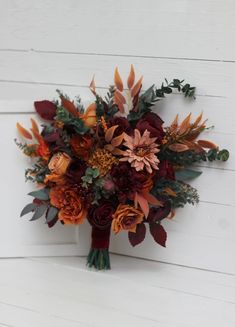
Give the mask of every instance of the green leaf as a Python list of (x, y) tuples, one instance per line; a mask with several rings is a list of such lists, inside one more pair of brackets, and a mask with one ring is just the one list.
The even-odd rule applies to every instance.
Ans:
[(34, 221), (38, 219), (43, 216), (43, 215), (47, 209), (49, 207), (45, 204), (41, 204), (43, 205), (38, 206), (35, 211), (33, 216), (30, 220), (30, 221)]
[(23, 209), (21, 212), (20, 217), (21, 217), (29, 213), (30, 212), (34, 211), (37, 206), (37, 204), (33, 203), (29, 203), (31, 204), (27, 204)]
[(99, 175), (99, 171), (96, 167), (94, 170), (93, 168), (93, 178), (97, 178)]
[(58, 212), (58, 209), (52, 206), (51, 206), (48, 211), (46, 217), (46, 222), (48, 223), (52, 221), (56, 216)]
[(224, 149), (220, 151), (217, 156), (218, 159), (223, 161), (227, 161), (229, 157), (229, 155), (230, 155), (228, 150)]
[(36, 199), (43, 200), (49, 200), (49, 189), (45, 188), (37, 191), (34, 191), (27, 194), (36, 198)]
[(189, 169), (186, 169), (178, 171), (175, 173), (176, 179), (181, 180), (186, 180), (195, 178), (201, 175), (203, 173), (200, 171), (196, 171)]

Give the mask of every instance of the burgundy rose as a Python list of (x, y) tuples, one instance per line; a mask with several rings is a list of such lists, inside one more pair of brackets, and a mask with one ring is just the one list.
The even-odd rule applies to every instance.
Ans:
[(160, 178), (166, 179), (175, 180), (175, 174), (174, 169), (172, 165), (169, 161), (165, 160), (161, 161), (158, 166), (159, 170), (156, 171), (156, 179), (162, 179)]
[(80, 184), (81, 182), (81, 177), (85, 175), (85, 172), (87, 167), (85, 163), (78, 160), (76, 161), (71, 163), (66, 173), (66, 177), (69, 183), (74, 184)]
[(161, 201), (162, 205), (161, 207), (151, 207), (148, 215), (147, 220), (150, 224), (158, 222), (167, 217), (171, 211), (171, 203), (169, 199), (165, 196), (163, 195), (159, 196), (161, 195), (157, 196), (157, 199)]
[(44, 101), (35, 101), (34, 104), (36, 112), (38, 113), (40, 117), (46, 120), (53, 120), (56, 114), (56, 109), (57, 109), (56, 105), (52, 102), (47, 100), (42, 100)]
[(109, 127), (116, 125), (120, 126), (115, 130), (114, 135), (114, 136), (118, 136), (124, 132), (128, 134), (129, 135), (131, 135), (133, 130), (132, 129), (130, 125), (128, 120), (126, 118), (122, 117), (114, 117), (109, 120)]
[(121, 162), (117, 165), (114, 165), (111, 170), (110, 174), (117, 190), (117, 192), (118, 198), (121, 203), (125, 203), (126, 200), (129, 199), (133, 200), (134, 198), (135, 193), (142, 190), (143, 188), (144, 183), (148, 181), (149, 175), (142, 171), (137, 172), (134, 168), (131, 167), (129, 163), (125, 162)]
[(102, 202), (96, 205), (91, 206), (88, 210), (88, 220), (92, 227), (94, 227), (100, 230), (105, 230), (109, 228), (110, 228), (112, 221), (112, 216), (114, 213), (116, 209), (116, 205), (112, 202), (108, 200), (103, 200)]
[(142, 117), (138, 122), (136, 125), (136, 127), (142, 134), (146, 129), (150, 132), (150, 136), (153, 137), (157, 137), (160, 142), (163, 138), (165, 134), (163, 129), (162, 126), (164, 122), (163, 121), (158, 115), (152, 112), (149, 112), (142, 116)]

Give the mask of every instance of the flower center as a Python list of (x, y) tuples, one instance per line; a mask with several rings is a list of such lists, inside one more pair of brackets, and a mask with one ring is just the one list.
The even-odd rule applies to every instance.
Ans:
[(148, 155), (149, 154), (149, 150), (148, 147), (144, 146), (143, 147), (139, 147), (135, 149), (135, 154), (140, 157), (144, 157)]

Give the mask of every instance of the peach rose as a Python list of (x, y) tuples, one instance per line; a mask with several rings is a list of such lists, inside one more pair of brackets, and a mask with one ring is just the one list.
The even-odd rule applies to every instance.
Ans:
[(79, 197), (74, 189), (68, 186), (57, 186), (53, 188), (52, 188), (50, 192), (50, 201), (52, 205), (61, 210), (59, 210), (58, 218), (66, 224), (82, 224), (87, 214), (87, 211), (83, 203)]
[(137, 223), (138, 224), (142, 222), (144, 218), (144, 216), (143, 212), (136, 208), (132, 206), (123, 204), (120, 204), (117, 209), (115, 213), (113, 215), (112, 226), (112, 230), (116, 233), (120, 232), (122, 230), (127, 230), (132, 232), (136, 232)]
[(65, 153), (61, 152), (59, 152), (52, 156), (52, 157), (48, 165), (48, 167), (52, 173), (58, 175), (64, 175), (71, 161), (71, 159), (69, 155)]

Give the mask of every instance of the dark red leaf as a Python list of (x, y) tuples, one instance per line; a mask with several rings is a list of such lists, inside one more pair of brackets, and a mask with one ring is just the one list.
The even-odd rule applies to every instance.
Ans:
[(170, 214), (171, 210), (171, 203), (167, 197), (165, 196), (157, 196), (158, 200), (159, 200), (162, 202), (162, 206), (160, 207), (154, 207), (154, 206), (150, 208), (149, 214), (147, 218), (147, 221), (150, 223), (154, 223), (160, 221), (165, 218)]
[(35, 101), (34, 104), (36, 112), (38, 113), (40, 117), (46, 120), (53, 120), (56, 114), (56, 109), (57, 109), (56, 105), (52, 102), (47, 100), (42, 100), (44, 101)]
[(150, 232), (154, 239), (157, 243), (164, 247), (166, 246), (167, 234), (165, 230), (162, 225), (161, 225), (157, 223), (151, 223), (150, 226)]
[(142, 223), (137, 225), (136, 232), (129, 232), (128, 235), (129, 241), (133, 247), (139, 244), (144, 240), (146, 233), (146, 228), (144, 223)]
[(36, 198), (34, 198), (33, 201), (33, 203), (37, 204), (38, 206), (44, 203), (43, 202), (43, 201)]
[(51, 228), (57, 223), (58, 219), (57, 217), (55, 218), (49, 222), (47, 224), (49, 228)]

